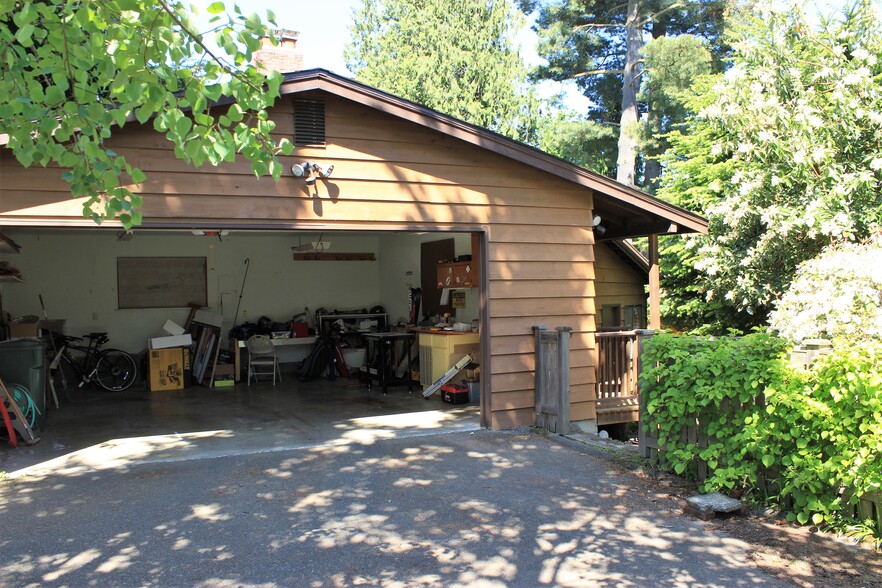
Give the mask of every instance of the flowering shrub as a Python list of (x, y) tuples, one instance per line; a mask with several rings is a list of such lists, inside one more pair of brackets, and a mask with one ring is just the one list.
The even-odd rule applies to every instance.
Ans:
[(874, 339), (882, 341), (882, 235), (864, 244), (847, 244), (827, 250), (818, 257), (803, 263), (798, 269), (793, 282), (770, 315), (770, 325), (783, 337), (794, 342), (812, 338), (842, 338), (850, 340)]
[[(882, 223), (882, 153), (878, 138), (882, 133), (882, 25), (874, 3), (863, 0), (837, 18), (813, 27), (797, 7), (777, 11), (759, 4), (756, 13), (731, 23), (732, 67), (724, 74), (700, 80), (688, 105), (695, 114), (681, 132), (670, 136), (672, 147), (665, 159), (667, 169), (659, 195), (681, 205), (699, 204), (709, 221), (708, 235), (694, 237), (678, 255), (695, 273), (695, 280), (672, 282), (663, 277), (662, 287), (673, 290), (697, 286), (706, 300), (747, 314), (741, 321), (763, 326), (774, 302), (786, 292), (799, 264), (818, 255), (833, 243), (857, 242), (878, 232)], [(684, 321), (715, 319), (682, 304), (667, 310)]]

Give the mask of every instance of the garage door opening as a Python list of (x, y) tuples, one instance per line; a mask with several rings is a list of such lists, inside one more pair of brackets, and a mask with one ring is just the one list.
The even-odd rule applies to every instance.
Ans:
[[(52, 328), (70, 337), (105, 331), (109, 340), (105, 347), (121, 349), (136, 357), (141, 374), (129, 390), (112, 393), (78, 385), (79, 375), (67, 373), (67, 390), (60, 389), (57, 369), (46, 379), (57, 384), (58, 407), (48, 386), (41, 403), (48, 417), (41, 437), (48, 442), (27, 449), (30, 459), (15, 450), (2, 450), (0, 468), (10, 472), (17, 462), (51, 459), (103, 444), (105, 454), (77, 460), (93, 466), (115, 464), (121, 459), (173, 459), (203, 452), (260, 451), (319, 443), (368, 443), (385, 436), (477, 427), (481, 424), (480, 389), (482, 298), (480, 257), (481, 235), (464, 232), (368, 232), (217, 229), (179, 230), (138, 229), (132, 234), (102, 229), (6, 228), (2, 232), (22, 249), (0, 257), (20, 272), (22, 282), (0, 284), (9, 337), (40, 335)], [(278, 361), (278, 372), (249, 379), (247, 338), (255, 333), (268, 336)], [(459, 405), (444, 402), (440, 391), (425, 399), (421, 393), (468, 353), (470, 357), (447, 383), (463, 385), (468, 391)], [(320, 341), (334, 341), (336, 366), (326, 358), (315, 361), (326, 368), (305, 375), (303, 365)], [(188, 376), (176, 379), (177, 362), (190, 367)], [(180, 342), (177, 327), (191, 340)]]

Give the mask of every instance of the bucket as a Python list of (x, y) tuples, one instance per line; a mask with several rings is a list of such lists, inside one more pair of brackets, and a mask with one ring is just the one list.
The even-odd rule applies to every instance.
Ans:
[(478, 404), (480, 401), (480, 380), (474, 380), (466, 379), (462, 382), (468, 387), (469, 395), (469, 402), (472, 404)]

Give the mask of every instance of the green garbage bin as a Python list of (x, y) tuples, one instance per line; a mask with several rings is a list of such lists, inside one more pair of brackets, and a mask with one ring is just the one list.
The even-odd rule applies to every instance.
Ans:
[(0, 342), (0, 377), (6, 383), (16, 383), (25, 386), (39, 412), (36, 421), (36, 426), (42, 431), (45, 425), (46, 417), (45, 345), (41, 339), (17, 339), (9, 341)]

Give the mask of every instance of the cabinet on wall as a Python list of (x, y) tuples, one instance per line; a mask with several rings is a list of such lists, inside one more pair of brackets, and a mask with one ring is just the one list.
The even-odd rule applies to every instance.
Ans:
[(445, 262), (439, 263), (437, 268), (438, 282), (438, 288), (466, 288), (477, 287), (479, 284), (477, 266), (472, 260), (467, 261)]
[(447, 370), (468, 353), (472, 353), (474, 360), (478, 359), (480, 335), (476, 332), (467, 333), (451, 332), (419, 332), (420, 383), (425, 387), (429, 386), (444, 374)]

